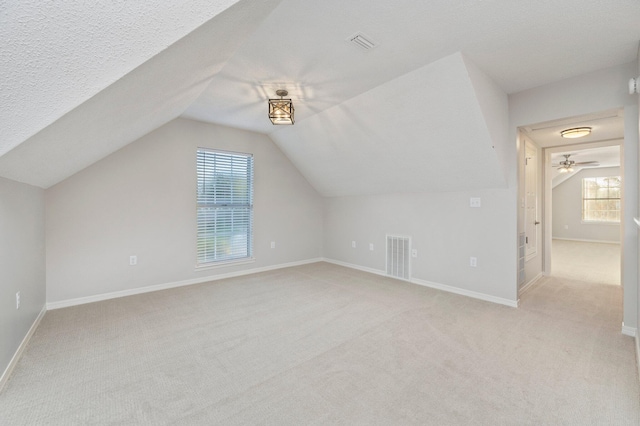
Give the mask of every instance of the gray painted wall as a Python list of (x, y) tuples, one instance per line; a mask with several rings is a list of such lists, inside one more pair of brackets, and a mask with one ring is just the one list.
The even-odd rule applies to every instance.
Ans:
[[(267, 136), (186, 119), (176, 119), (70, 178), (46, 190), (47, 302), (54, 302), (206, 277), (321, 257), (322, 247), (322, 199)], [(196, 150), (198, 146), (253, 154), (255, 163), (254, 210), (254, 263), (196, 271), (196, 212), (195, 207), (196, 185)], [(138, 265), (129, 267), (129, 255), (138, 255)], [(276, 242), (276, 249), (270, 249), (270, 241)]]
[[(482, 102), (485, 124), (491, 133), (495, 156), (503, 170), (507, 185), (505, 189), (483, 189), (455, 192), (398, 193), (386, 195), (354, 196), (330, 198), (325, 201), (324, 254), (327, 258), (366, 268), (385, 270), (385, 237), (387, 233), (411, 236), (413, 248), (418, 249), (418, 257), (412, 260), (412, 278), (480, 293), (513, 302), (517, 301), (517, 253), (516, 249), (517, 211), (517, 176), (515, 139), (508, 138), (508, 124), (509, 120), (507, 95), (474, 66), (469, 71), (478, 97)], [(470, 197), (480, 197), (482, 206), (478, 208), (470, 208)], [(452, 163), (451, 174), (464, 173), (464, 167), (457, 168)], [(470, 257), (477, 257), (477, 267), (470, 267)], [(424, 167), (429, 167), (430, 158), (424, 158)], [(430, 181), (426, 187), (433, 188), (435, 183)], [(356, 249), (351, 248), (351, 241), (356, 241)], [(369, 250), (369, 243), (373, 243), (374, 251)], [(449, 177), (444, 175), (440, 178), (444, 181)]]
[[(514, 204), (510, 190), (483, 190), (474, 192), (399, 194), (372, 196), (328, 198), (325, 204), (325, 220), (324, 253), (327, 258), (363, 267), (385, 271), (386, 233), (412, 237), (412, 247), (418, 251), (418, 257), (412, 260), (412, 277), (438, 284), (442, 284), (514, 301), (516, 297), (515, 249), (512, 253), (514, 235), (505, 215), (515, 216)], [(482, 208), (469, 207), (470, 197), (481, 197)], [(477, 258), (477, 267), (469, 267), (469, 259), (472, 255)], [(356, 249), (351, 247), (351, 241), (356, 241)], [(369, 243), (373, 243), (374, 251), (369, 250)]]
[[(30, 328), (45, 305), (45, 254), (44, 231), (44, 190), (28, 185), (0, 178), (0, 376), (4, 372)], [(19, 290), (21, 294), (21, 308), (16, 310), (15, 295)]]
[(581, 219), (582, 215), (582, 178), (590, 177), (620, 176), (620, 167), (609, 167), (607, 168), (598, 168), (584, 169), (574, 174), (564, 182), (553, 188), (552, 205), (553, 228), (552, 233), (553, 238), (609, 242), (620, 242), (620, 224), (612, 224), (583, 223)]

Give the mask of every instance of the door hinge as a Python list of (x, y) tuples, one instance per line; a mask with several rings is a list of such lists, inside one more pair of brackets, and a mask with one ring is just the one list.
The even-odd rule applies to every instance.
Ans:
[(525, 244), (528, 244), (528, 237), (529, 236), (525, 237)]

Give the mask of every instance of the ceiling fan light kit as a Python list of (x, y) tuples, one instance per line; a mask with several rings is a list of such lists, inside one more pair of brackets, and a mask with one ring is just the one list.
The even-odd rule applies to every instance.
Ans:
[(589, 127), (578, 127), (574, 128), (566, 129), (560, 132), (561, 136), (564, 138), (578, 138), (586, 136), (590, 134), (593, 128)]
[(269, 118), (274, 125), (294, 125), (294, 108), (291, 99), (285, 99), (284, 97), (288, 95), (288, 90), (277, 90), (275, 95), (280, 96), (280, 99), (269, 99)]
[(568, 159), (573, 154), (563, 154), (565, 160), (559, 162), (557, 166), (553, 166), (558, 168), (558, 173), (567, 173), (574, 171), (573, 165), (588, 165), (594, 167), (600, 164), (596, 161), (588, 161), (575, 163), (577, 162)]

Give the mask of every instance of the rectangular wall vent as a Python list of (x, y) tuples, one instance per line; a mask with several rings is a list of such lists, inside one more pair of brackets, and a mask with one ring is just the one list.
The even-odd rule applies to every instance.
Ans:
[(347, 39), (354, 45), (363, 50), (369, 50), (375, 47), (376, 43), (368, 37), (360, 33), (356, 33)]
[(387, 235), (386, 254), (386, 271), (387, 275), (397, 278), (408, 280), (410, 279), (410, 266), (411, 250), (410, 237)]

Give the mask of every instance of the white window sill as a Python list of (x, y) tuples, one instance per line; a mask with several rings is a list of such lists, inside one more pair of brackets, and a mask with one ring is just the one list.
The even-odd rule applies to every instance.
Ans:
[(195, 270), (197, 272), (207, 270), (217, 269), (225, 267), (234, 266), (253, 263), (255, 262), (255, 258), (247, 258), (236, 260), (225, 261), (207, 264), (201, 265), (196, 265)]
[(598, 221), (581, 221), (581, 224), (586, 225), (613, 225), (620, 226), (621, 223), (620, 222), (616, 222)]

